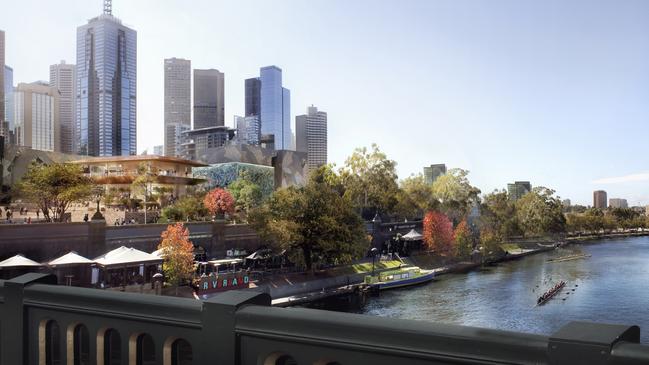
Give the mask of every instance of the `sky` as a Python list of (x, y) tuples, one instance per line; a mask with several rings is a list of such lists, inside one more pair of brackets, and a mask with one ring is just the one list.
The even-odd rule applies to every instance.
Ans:
[[(233, 115), (244, 114), (244, 79), (258, 76), (260, 66), (275, 65), (283, 69), (284, 86), (291, 90), (291, 120), (312, 104), (328, 113), (328, 160), (340, 167), (355, 148), (376, 143), (397, 165), (400, 179), (422, 172), (423, 166), (438, 163), (471, 171), (468, 179), (485, 193), (504, 188), (509, 181), (528, 180), (534, 185), (553, 188), (559, 196), (584, 205), (592, 204), (592, 190), (605, 189), (610, 197), (627, 198), (630, 205), (649, 205), (649, 159), (646, 142), (649, 137), (649, 1), (546, 0), (542, 1), (516, 0), (257, 0), (113, 0), (113, 14), (138, 32), (138, 152), (163, 142), (163, 59), (174, 57), (191, 59), (193, 68), (215, 68), (225, 73), (225, 103), (226, 125), (232, 125)], [(14, 69), (14, 83), (49, 79), (49, 65), (64, 60), (76, 63), (76, 28), (102, 12), (102, 0), (0, 0), (0, 29), (6, 30), (6, 63)]]

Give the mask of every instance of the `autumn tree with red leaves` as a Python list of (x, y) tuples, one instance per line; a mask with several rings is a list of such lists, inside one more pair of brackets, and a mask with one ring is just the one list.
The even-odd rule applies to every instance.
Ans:
[(189, 238), (189, 231), (181, 222), (168, 226), (166, 230), (162, 232), (161, 236), (162, 240), (158, 247), (162, 252), (161, 256), (164, 259), (163, 268), (167, 282), (176, 286), (176, 291), (179, 284), (186, 280), (191, 278), (194, 271), (194, 247)]
[(462, 220), (456, 227), (454, 233), (454, 243), (455, 241), (454, 253), (457, 258), (464, 259), (469, 257), (473, 249), (473, 241), (471, 236), (471, 232), (468, 225), (466, 220)]
[(227, 190), (220, 188), (216, 188), (206, 193), (203, 203), (206, 208), (214, 216), (226, 214), (230, 214), (234, 212), (235, 201), (231, 194)]
[(451, 253), (453, 249), (454, 237), (453, 227), (452, 223), (445, 214), (435, 211), (429, 211), (426, 215), (423, 222), (423, 230), (424, 242), (426, 249), (434, 251), (439, 254), (447, 254)]

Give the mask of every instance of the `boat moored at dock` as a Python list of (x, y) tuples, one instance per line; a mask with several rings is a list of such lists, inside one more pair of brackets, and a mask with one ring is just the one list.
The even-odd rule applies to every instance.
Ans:
[(375, 290), (383, 290), (414, 285), (425, 283), (434, 279), (434, 271), (422, 269), (416, 266), (406, 266), (398, 269), (379, 273), (375, 275), (369, 275), (365, 277), (365, 283), (368, 284), (369, 288)]

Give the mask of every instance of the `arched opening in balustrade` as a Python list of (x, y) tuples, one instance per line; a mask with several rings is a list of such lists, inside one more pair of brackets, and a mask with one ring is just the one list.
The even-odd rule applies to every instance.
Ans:
[(88, 330), (85, 325), (78, 323), (73, 323), (68, 326), (67, 333), (67, 358), (68, 356), (67, 365), (90, 365), (90, 339)]
[(58, 323), (53, 320), (42, 320), (39, 325), (39, 365), (62, 365), (60, 334), (60, 329)]
[(121, 338), (119, 332), (116, 330), (111, 328), (103, 332), (103, 337), (102, 346), (103, 348), (101, 360), (104, 360), (100, 365), (122, 365), (121, 358), (122, 354), (121, 349)]
[(263, 363), (263, 365), (297, 365), (297, 361), (292, 357), (291, 356), (284, 353), (272, 353), (266, 357)]
[(144, 333), (135, 333), (130, 336), (129, 341), (129, 365), (156, 365), (155, 343), (151, 335)]
[(193, 355), (192, 348), (191, 344), (187, 341), (183, 339), (173, 337), (175, 338), (168, 338), (165, 342), (163, 347), (164, 365), (193, 365)]

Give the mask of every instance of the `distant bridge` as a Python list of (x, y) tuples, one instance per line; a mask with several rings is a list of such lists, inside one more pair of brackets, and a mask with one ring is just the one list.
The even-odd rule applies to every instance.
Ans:
[(308, 309), (269, 307), (270, 296), (250, 291), (231, 291), (208, 301), (117, 292), (53, 285), (55, 278), (49, 275), (32, 273), (6, 281), (0, 281), (0, 363), (9, 365), (30, 364), (47, 365), (78, 364), (119, 365), (146, 364), (282, 365), (297, 364), (303, 365), (424, 364), (649, 364), (649, 347), (639, 343), (640, 331), (639, 327), (575, 322), (566, 326), (551, 336), (546, 336), (417, 321), (394, 319)]

